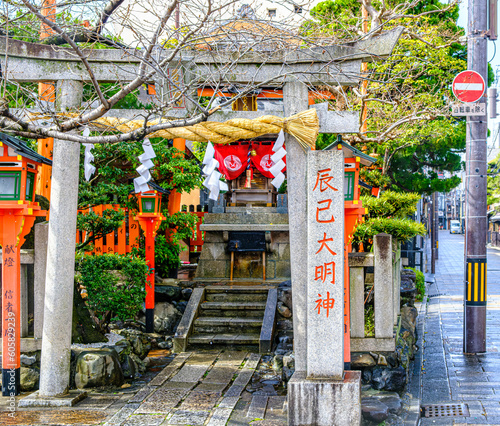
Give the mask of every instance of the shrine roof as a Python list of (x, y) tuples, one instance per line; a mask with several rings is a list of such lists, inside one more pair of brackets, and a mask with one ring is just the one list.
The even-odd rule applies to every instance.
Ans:
[(22, 140), (6, 134), (0, 132), (0, 141), (4, 143), (15, 151), (15, 153), (36, 162), (52, 166), (52, 161), (46, 157), (42, 156), (32, 149), (27, 146), (26, 142)]
[(367, 166), (376, 163), (377, 159), (366, 154), (347, 143), (342, 141), (336, 141), (323, 150), (330, 150), (335, 148), (340, 144), (344, 153), (344, 158), (349, 158), (360, 157), (360, 163)]

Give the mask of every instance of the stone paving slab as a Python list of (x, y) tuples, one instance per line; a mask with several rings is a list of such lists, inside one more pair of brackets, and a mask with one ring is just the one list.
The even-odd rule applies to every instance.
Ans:
[(208, 410), (209, 411), (214, 407), (221, 396), (221, 392), (216, 392), (200, 391), (194, 390), (189, 393), (179, 408), (180, 410), (195, 411), (201, 410), (202, 411)]
[(254, 419), (264, 419), (268, 401), (268, 396), (254, 396), (250, 404), (246, 417)]
[(41, 409), (37, 408), (36, 410), (19, 410), (15, 412), (15, 417), (8, 416), (8, 412), (0, 412), (0, 425), (14, 425), (18, 426), (25, 425), (70, 425), (77, 424), (81, 426), (90, 426), (102, 424), (106, 418), (106, 414), (101, 411), (92, 411), (57, 409)]
[(234, 383), (225, 394), (226, 397), (239, 397), (245, 388), (246, 384), (245, 386), (238, 385), (234, 385)]
[(184, 389), (189, 391), (190, 390), (196, 386), (196, 383), (190, 382), (173, 382), (169, 381), (165, 383), (161, 386), (162, 387), (156, 389), (176, 389), (180, 390)]
[(225, 351), (220, 354), (220, 355), (217, 362), (220, 363), (226, 363), (228, 364), (240, 366), (243, 362), (247, 356), (247, 352), (243, 351)]
[(234, 386), (241, 386), (245, 387), (251, 379), (255, 371), (255, 369), (246, 369), (245, 367), (245, 369), (241, 371), (238, 375), (238, 377), (234, 380), (233, 385)]
[(136, 411), (137, 414), (148, 414), (157, 413), (168, 414), (183, 398), (189, 391), (189, 389), (159, 389), (144, 402), (140, 406)]
[(78, 404), (78, 410), (83, 408), (87, 410), (105, 410), (117, 401), (117, 397), (103, 396), (98, 396), (90, 395), (79, 403)]
[(145, 387), (141, 389), (131, 398), (130, 398), (129, 402), (133, 403), (134, 402), (141, 402), (147, 398), (152, 392), (156, 390), (156, 387), (146, 386)]
[(204, 377), (203, 383), (224, 384), (225, 382), (226, 386), (232, 379), (238, 370), (237, 366), (219, 366), (219, 360), (216, 365), (210, 370), (205, 378)]
[(212, 413), (212, 414), (206, 426), (225, 426), (227, 423), (230, 417), (233, 410), (232, 408), (216, 408)]
[(169, 380), (175, 382), (183, 382), (196, 383), (201, 380), (207, 370), (210, 365), (184, 365), (177, 374), (176, 374)]
[(131, 415), (128, 419), (122, 426), (159, 426), (164, 420), (165, 416), (161, 415)]
[(140, 404), (141, 403), (130, 403), (125, 406), (119, 411), (110, 419), (106, 422), (104, 426), (119, 426), (131, 415), (132, 415), (135, 410), (139, 408)]
[(178, 410), (163, 424), (168, 425), (182, 425), (203, 426), (206, 420), (210, 413), (207, 411), (199, 411), (195, 412), (191, 411)]
[(224, 397), (222, 401), (219, 403), (218, 408), (222, 408), (227, 409), (225, 408), (233, 409), (236, 405), (240, 398), (238, 397), (240, 396), (234, 397), (226, 397), (228, 396)]
[(184, 352), (177, 355), (172, 362), (159, 373), (149, 384), (149, 386), (159, 386), (163, 384), (167, 380), (187, 361), (192, 354), (192, 352)]
[(208, 383), (202, 382), (202, 383), (197, 386), (196, 386), (195, 390), (200, 391), (207, 391), (218, 392), (222, 393), (227, 386), (227, 384), (221, 383), (223, 384), (215, 383)]
[(196, 365), (202, 364), (211, 365), (219, 355), (220, 351), (211, 351), (209, 352), (204, 352), (196, 353), (192, 354), (186, 362), (186, 364), (191, 365), (193, 364)]

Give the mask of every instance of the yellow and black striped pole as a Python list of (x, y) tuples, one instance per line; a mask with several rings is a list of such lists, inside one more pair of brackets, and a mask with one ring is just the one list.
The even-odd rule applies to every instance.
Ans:
[(466, 265), (466, 289), (465, 293), (466, 297), (466, 306), (486, 306), (487, 298), (487, 276), (486, 272), (487, 262), (485, 258), (483, 259), (468, 259)]

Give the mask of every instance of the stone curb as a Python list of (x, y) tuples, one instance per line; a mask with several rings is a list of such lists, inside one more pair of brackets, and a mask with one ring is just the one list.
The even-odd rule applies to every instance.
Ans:
[(407, 415), (404, 421), (404, 426), (418, 426), (420, 419), (420, 408), (422, 387), (421, 384), (422, 378), (423, 352), (423, 341), (427, 309), (428, 298), (426, 293), (423, 300), (418, 307), (418, 322), (417, 326), (418, 332), (418, 338), (417, 342), (418, 350), (415, 355), (415, 359), (413, 363), (413, 373), (410, 382), (407, 394), (408, 400), (405, 401)]

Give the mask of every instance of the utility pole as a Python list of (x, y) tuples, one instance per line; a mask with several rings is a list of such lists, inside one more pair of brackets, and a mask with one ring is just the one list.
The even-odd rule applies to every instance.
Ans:
[[(466, 207), (465, 263), (464, 298), (464, 340), (463, 349), (464, 353), (478, 353), (486, 351), (486, 278), (487, 256), (486, 252), (487, 232), (487, 210), (486, 199), (487, 177), (487, 147), (486, 143), (487, 131), (487, 118), (486, 113), (482, 116), (467, 116), (466, 153), (466, 178), (465, 185)], [(478, 72), (483, 78), (487, 86), (487, 37), (489, 36), (487, 20), (488, 0), (468, 0), (468, 69)], [(486, 97), (484, 93), (482, 97), (478, 102), (486, 103)]]
[(435, 202), (434, 199), (435, 197), (433, 195), (429, 197), (428, 208), (428, 220), (431, 230), (430, 234), (431, 248), (431, 273), (435, 275), (435, 266), (436, 262), (435, 253), (436, 235), (435, 232), (436, 224), (434, 211), (435, 207), (434, 206)]
[(433, 196), (433, 205), (434, 235), (434, 242), (433, 247), (435, 260), (439, 260), (439, 203), (439, 193), (434, 191)]

